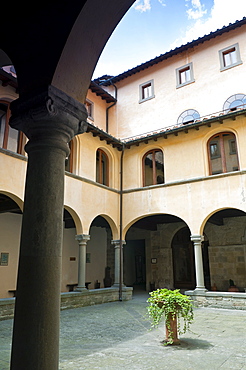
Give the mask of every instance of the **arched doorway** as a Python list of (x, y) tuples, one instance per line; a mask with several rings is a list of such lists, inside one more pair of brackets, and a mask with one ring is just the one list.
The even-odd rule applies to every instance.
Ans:
[(0, 298), (6, 298), (15, 296), (17, 275), (19, 252), (20, 234), (21, 230), (22, 216), (22, 212), (20, 208), (16, 202), (10, 197), (4, 194), (0, 193), (0, 248), (0, 282), (1, 280), (0, 289)]
[(219, 211), (213, 214), (207, 221), (204, 228), (204, 232), (207, 237), (207, 245), (212, 288), (221, 291), (228, 291), (230, 280), (233, 280), (239, 289), (244, 292), (244, 288), (246, 279), (245, 253), (246, 247), (246, 213), (238, 209), (228, 208)]
[(184, 227), (177, 231), (173, 238), (172, 243), (173, 268), (174, 280), (174, 288), (183, 289), (195, 289), (195, 280), (194, 257), (194, 251), (193, 244), (190, 239), (190, 231), (188, 227)]

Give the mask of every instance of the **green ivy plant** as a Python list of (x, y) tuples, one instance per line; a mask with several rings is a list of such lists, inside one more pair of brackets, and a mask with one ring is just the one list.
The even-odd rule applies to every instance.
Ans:
[[(147, 308), (149, 317), (152, 322), (152, 327), (157, 327), (161, 321), (162, 317), (164, 317), (169, 334), (167, 344), (173, 344), (173, 335), (170, 323), (176, 316), (177, 320), (177, 328), (178, 334), (184, 334), (188, 329), (193, 320), (193, 308), (192, 303), (189, 297), (185, 295), (181, 294), (179, 289), (174, 290), (162, 289), (157, 289), (157, 290), (150, 292), (150, 296), (147, 301), (150, 304)], [(180, 321), (181, 317), (183, 323), (182, 328)]]

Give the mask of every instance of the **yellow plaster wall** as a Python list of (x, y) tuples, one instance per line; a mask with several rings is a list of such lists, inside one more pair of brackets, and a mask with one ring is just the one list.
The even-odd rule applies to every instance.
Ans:
[(86, 98), (90, 100), (90, 101), (94, 103), (94, 107), (93, 108), (94, 112), (93, 113), (93, 117), (94, 119), (92, 120), (88, 118), (88, 122), (89, 122), (100, 128), (105, 131), (106, 129), (106, 109), (109, 104), (107, 104), (105, 100), (102, 100), (100, 96), (98, 96), (90, 90), (88, 90), (87, 96)]

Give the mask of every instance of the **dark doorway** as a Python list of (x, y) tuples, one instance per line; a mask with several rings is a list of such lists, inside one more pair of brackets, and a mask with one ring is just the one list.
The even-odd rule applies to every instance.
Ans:
[(146, 270), (145, 247), (145, 239), (140, 239), (138, 240), (127, 240), (124, 249), (124, 283), (128, 286), (140, 286), (146, 284)]
[(174, 280), (174, 288), (179, 289), (195, 289), (195, 274), (194, 253), (193, 244), (190, 239), (190, 231), (188, 227), (184, 227), (177, 232), (173, 238), (172, 243), (173, 264)]

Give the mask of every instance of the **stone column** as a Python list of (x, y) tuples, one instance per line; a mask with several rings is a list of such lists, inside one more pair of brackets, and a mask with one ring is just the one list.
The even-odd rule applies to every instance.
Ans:
[(87, 116), (85, 107), (51, 85), (36, 94), (19, 98), (11, 104), (12, 115), (10, 123), (12, 127), (24, 132), (29, 140), (25, 148), (28, 155), (23, 217), (21, 236), (19, 264), (17, 282), (17, 292), (15, 308), (12, 346), (11, 365), (11, 370), (29, 370), (58, 369), (59, 359), (59, 332), (61, 264), (63, 222), (64, 180), (65, 159), (69, 152), (68, 143), (74, 135), (84, 131), (86, 127), (85, 121)]
[(202, 255), (202, 242), (204, 239), (205, 238), (201, 235), (191, 235), (191, 241), (193, 241), (194, 245), (195, 266), (196, 280), (196, 291), (206, 291), (205, 285), (204, 282), (203, 260)]
[(90, 239), (90, 235), (80, 234), (81, 235), (76, 235), (75, 239), (79, 242), (79, 254), (78, 273), (78, 285), (76, 289), (76, 291), (82, 291), (86, 290), (85, 282), (86, 274), (86, 247), (87, 243)]
[[(111, 243), (112, 244), (115, 246), (115, 275), (113, 287), (119, 287), (120, 285), (121, 276), (119, 275), (122, 275), (122, 286), (123, 284), (123, 252), (121, 257), (121, 253), (121, 247), (120, 249), (121, 244), (120, 240), (112, 240)], [(124, 241), (122, 241), (122, 249), (126, 242)]]

